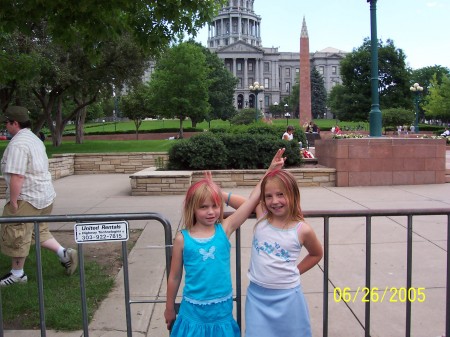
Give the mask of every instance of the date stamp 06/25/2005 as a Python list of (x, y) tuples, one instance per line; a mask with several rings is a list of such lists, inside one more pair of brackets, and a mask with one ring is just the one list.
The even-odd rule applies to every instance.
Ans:
[(366, 287), (359, 287), (356, 289), (352, 289), (349, 287), (339, 288), (341, 287), (335, 287), (333, 292), (334, 302), (350, 302), (355, 303), (356, 301), (378, 303), (387, 302), (394, 303), (417, 302), (421, 303), (426, 300), (425, 289), (424, 287), (411, 288), (401, 287), (389, 287), (387, 286), (383, 288), (373, 287), (370, 288)]

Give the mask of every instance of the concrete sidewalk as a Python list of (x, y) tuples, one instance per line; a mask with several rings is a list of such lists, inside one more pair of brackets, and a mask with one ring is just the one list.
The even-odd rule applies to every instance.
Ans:
[[(184, 196), (130, 196), (130, 183), (128, 175), (75, 175), (55, 181), (55, 187), (58, 194), (53, 214), (89, 214), (145, 212), (159, 212), (171, 222), (174, 234), (179, 225), (181, 207)], [(331, 221), (330, 246), (329, 321), (328, 326), (329, 336), (364, 336), (364, 307), (362, 290), (354, 303), (345, 303), (332, 295), (333, 287), (350, 288), (355, 296), (358, 287), (364, 287), (365, 231), (365, 219), (358, 218), (352, 219), (339, 218)], [(441, 336), (445, 330), (445, 301), (447, 220), (445, 216), (414, 217), (413, 286), (425, 288), (426, 301), (412, 303), (412, 336)], [(450, 184), (431, 185), (335, 188), (337, 187), (317, 187), (301, 188), (302, 210), (341, 210), (423, 208), (450, 208)], [(163, 228), (157, 221), (130, 221), (130, 227), (144, 229), (129, 257), (129, 275), (131, 290), (131, 300), (148, 299), (165, 299), (166, 287)], [(389, 288), (389, 292), (404, 288), (406, 284), (406, 219), (398, 217), (383, 217), (373, 219), (372, 280), (372, 287)], [(123, 290), (123, 276), (121, 271), (117, 277), (117, 286), (101, 305), (89, 327), (89, 336), (121, 337), (127, 336)], [(405, 314), (405, 302), (391, 302), (399, 297), (390, 292), (392, 300), (374, 302), (371, 306), (371, 336), (404, 336)], [(168, 337), (163, 318), (164, 304), (132, 304), (131, 309), (133, 336)], [(302, 277), (303, 289), (308, 300), (314, 336), (322, 336), (322, 298), (323, 276), (321, 263)], [(248, 266), (252, 231), (255, 220), (249, 220), (242, 226), (242, 286), (245, 304), (245, 294), (248, 283), (246, 272)], [(40, 336), (40, 331), (5, 331), (5, 336)], [(67, 333), (46, 331), (48, 337), (78, 337), (83, 335), (81, 331)], [(309, 219), (319, 238), (323, 241), (322, 219)], [(54, 224), (53, 230), (73, 230), (74, 223)], [(230, 192), (248, 196), (251, 189), (235, 189)]]

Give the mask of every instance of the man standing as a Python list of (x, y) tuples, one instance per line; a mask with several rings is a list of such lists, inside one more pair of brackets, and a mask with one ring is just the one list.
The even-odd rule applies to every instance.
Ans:
[[(1, 162), (1, 170), (7, 186), (6, 197), (6, 203), (3, 210), (3, 216), (30, 216), (47, 215), (51, 213), (56, 194), (52, 184), (51, 175), (48, 168), (48, 160), (45, 147), (42, 141), (30, 130), (31, 124), (28, 109), (18, 106), (12, 106), (7, 108), (4, 115), (0, 117), (1, 122), (6, 122), (6, 129), (13, 136), (4, 152)], [(2, 253), (12, 258), (12, 270), (0, 279), (0, 286), (5, 286), (27, 282), (27, 277), (24, 271), (24, 266), (26, 258), (29, 254), (31, 243), (34, 238), (34, 223), (8, 223), (1, 225), (0, 241)], [(55, 252), (59, 258), (68, 275), (72, 275), (77, 267), (77, 251), (73, 249), (66, 249), (59, 244), (50, 232), (47, 223), (39, 223), (40, 246)]]

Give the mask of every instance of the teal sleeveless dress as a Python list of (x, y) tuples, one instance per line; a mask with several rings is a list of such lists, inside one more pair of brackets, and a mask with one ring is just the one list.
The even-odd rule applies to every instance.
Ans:
[(240, 330), (232, 315), (233, 305), (232, 288), (230, 266), (230, 253), (231, 245), (221, 224), (215, 224), (215, 233), (211, 238), (199, 239), (191, 237), (186, 229), (181, 231), (184, 238), (183, 261), (185, 272), (185, 284), (179, 312), (170, 336), (175, 337), (240, 337)]

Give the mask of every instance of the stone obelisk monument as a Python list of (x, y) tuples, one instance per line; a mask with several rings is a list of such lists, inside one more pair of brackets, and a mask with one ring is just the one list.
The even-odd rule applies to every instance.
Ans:
[(305, 18), (303, 16), (303, 20), (300, 39), (300, 62), (299, 85), (299, 123), (301, 128), (304, 125), (309, 123), (312, 119), (311, 104), (311, 90), (310, 67), (309, 42), (308, 30), (307, 30)]

